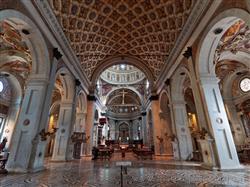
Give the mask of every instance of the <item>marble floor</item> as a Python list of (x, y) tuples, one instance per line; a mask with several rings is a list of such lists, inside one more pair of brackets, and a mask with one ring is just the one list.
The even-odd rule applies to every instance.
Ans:
[[(250, 166), (243, 172), (228, 172), (210, 171), (200, 168), (199, 163), (170, 161), (151, 161), (132, 161), (132, 166), (127, 168), (127, 174), (123, 174), (123, 187), (172, 187), (176, 186), (181, 187), (189, 187), (196, 186), (200, 187), (225, 186), (232, 187), (241, 186), (250, 187)], [(0, 175), (0, 186), (3, 187), (76, 187), (117, 187), (121, 186), (120, 171), (120, 167), (116, 167), (116, 161), (92, 161), (76, 160), (78, 161), (55, 163), (48, 162), (46, 166), (47, 170), (41, 172), (29, 174), (16, 174)]]

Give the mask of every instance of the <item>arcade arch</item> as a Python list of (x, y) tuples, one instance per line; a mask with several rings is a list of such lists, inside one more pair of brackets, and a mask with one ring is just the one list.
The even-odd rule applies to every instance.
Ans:
[[(217, 165), (218, 163), (220, 169), (241, 168), (238, 158), (229, 123), (225, 108), (220, 89), (219, 84), (219, 80), (216, 76), (216, 66), (220, 57), (220, 54), (218, 54), (218, 46), (221, 46), (222, 39), (225, 39), (225, 34), (228, 34), (230, 29), (234, 26), (241, 21), (245, 21), (245, 24), (249, 25), (249, 14), (243, 10), (239, 9), (229, 9), (219, 14), (216, 18), (212, 20), (210, 25), (206, 29), (199, 44), (199, 50), (197, 54), (196, 72), (197, 76), (200, 81), (201, 91), (204, 99), (205, 109), (209, 130), (213, 139), (215, 140), (215, 149), (213, 154), (216, 154), (216, 156), (212, 156), (215, 163), (210, 163), (210, 165)], [(247, 65), (249, 68), (249, 62)]]

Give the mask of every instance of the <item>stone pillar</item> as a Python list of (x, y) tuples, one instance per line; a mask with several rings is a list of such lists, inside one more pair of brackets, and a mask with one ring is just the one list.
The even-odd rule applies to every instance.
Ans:
[(68, 158), (67, 154), (69, 141), (70, 141), (72, 129), (72, 117), (74, 109), (74, 103), (71, 101), (62, 101), (60, 105), (60, 109), (57, 129), (55, 140), (54, 148), (52, 157), (52, 161), (65, 161), (71, 158)]
[(201, 85), (204, 97), (204, 102), (203, 106), (204, 106), (208, 121), (209, 129), (213, 139), (215, 140), (214, 145), (216, 155), (217, 159), (217, 165), (218, 169), (222, 170), (233, 169), (237, 169), (242, 168), (239, 162), (236, 150), (231, 131), (228, 120), (223, 101), (221, 95), (218, 83), (219, 80), (214, 76), (208, 76), (210, 75), (201, 77)]
[(200, 90), (198, 86), (198, 83), (195, 71), (193, 58), (192, 55), (192, 49), (191, 47), (187, 47), (189, 48), (185, 51), (184, 55), (187, 59), (188, 68), (190, 73), (190, 80), (192, 91), (194, 98), (195, 106), (197, 115), (198, 127), (201, 130), (203, 128), (207, 130), (207, 124), (205, 116), (205, 113), (203, 108), (203, 104), (202, 102)]
[(213, 146), (214, 142), (214, 140), (208, 136), (207, 136), (203, 139), (199, 139), (198, 141), (200, 145), (202, 151), (201, 152), (203, 160), (202, 166), (209, 169), (217, 167), (216, 166), (216, 159)]
[(147, 128), (146, 119), (146, 115), (147, 113), (146, 112), (142, 112), (141, 128), (141, 137), (143, 138), (143, 142), (144, 146), (149, 146), (148, 143)]
[(192, 144), (191, 135), (188, 126), (188, 122), (186, 109), (185, 102), (183, 101), (172, 100), (173, 113), (174, 115), (175, 127), (178, 144), (179, 159), (182, 160), (188, 160), (192, 158), (193, 149)]
[(85, 129), (86, 137), (87, 140), (85, 144), (85, 156), (87, 157), (91, 157), (92, 153), (93, 136), (94, 117), (95, 109), (95, 97), (93, 96), (88, 96), (87, 107), (87, 116)]
[(161, 122), (162, 135), (161, 135), (163, 138), (164, 147), (163, 154), (167, 156), (173, 156), (173, 153), (171, 139), (172, 135), (171, 126), (171, 120), (169, 118), (170, 113), (165, 112), (161, 112), (159, 113)]
[(2, 136), (0, 136), (1, 137), (6, 137), (8, 141), (6, 145), (6, 148), (11, 149), (11, 146), (12, 136), (14, 132), (16, 123), (17, 123), (18, 115), (20, 110), (21, 102), (20, 100), (18, 101), (15, 100), (15, 101), (11, 103), (9, 110), (9, 113), (7, 118), (5, 124), (3, 131)]
[(76, 114), (76, 118), (75, 122), (76, 120), (74, 132), (83, 132), (85, 128), (86, 113), (84, 112), (79, 112)]
[[(26, 88), (20, 112), (15, 128), (12, 138), (12, 145), (10, 151), (9, 159), (7, 163), (7, 169), (10, 171), (23, 172), (34, 171), (39, 170), (43, 168), (43, 152), (39, 146), (40, 138), (39, 134), (40, 130), (40, 122), (43, 110), (46, 94), (47, 88), (47, 84), (48, 84), (47, 80), (37, 78), (33, 78), (29, 77), (31, 78), (27, 84), (27, 88)], [(34, 158), (41, 158), (37, 159)]]
[(52, 97), (52, 93), (54, 86), (56, 71), (57, 66), (58, 62), (62, 56), (55, 47), (53, 53), (54, 58), (51, 66), (49, 78), (49, 83), (47, 80), (39, 78), (39, 75), (31, 75), (27, 84), (27, 88), (23, 100), (22, 105), (19, 116), (17, 120), (14, 135), (12, 139), (11, 143), (13, 147), (10, 148), (10, 155), (7, 167), (10, 171), (31, 172), (38, 171), (44, 169), (44, 160), (46, 144), (46, 141), (41, 141), (40, 133), (42, 129), (47, 129), (49, 109)]
[(116, 140), (116, 127), (113, 120), (109, 120), (110, 132), (110, 140)]
[(154, 141), (154, 145), (155, 155), (157, 156), (161, 155), (161, 151), (163, 148), (163, 143), (160, 142), (157, 137), (162, 138), (161, 135), (161, 130), (162, 132), (160, 121), (159, 112), (160, 108), (159, 103), (158, 96), (153, 96), (155, 97), (151, 99), (151, 103), (152, 119), (154, 132), (153, 137)]
[(133, 125), (134, 127), (133, 122), (131, 119), (129, 122), (129, 141), (132, 141), (133, 139)]
[(244, 132), (244, 128), (239, 116), (238, 115), (236, 110), (236, 106), (232, 100), (228, 101), (225, 101), (225, 105), (227, 112), (228, 117), (230, 120), (231, 124), (230, 124), (234, 139), (236, 145), (240, 145), (244, 144), (244, 142), (246, 138), (246, 134)]

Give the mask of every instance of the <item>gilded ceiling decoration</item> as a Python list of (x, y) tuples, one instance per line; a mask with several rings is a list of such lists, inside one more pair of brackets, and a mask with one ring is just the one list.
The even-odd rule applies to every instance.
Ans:
[(219, 45), (217, 48), (216, 53), (216, 63), (219, 59), (220, 55), (223, 51), (229, 51), (235, 54), (238, 52), (236, 51), (242, 51), (248, 53), (250, 53), (250, 30), (248, 26), (246, 25), (244, 21), (240, 20), (237, 22), (229, 28), (223, 36)]
[(102, 60), (108, 57), (120, 54), (131, 55), (141, 59), (152, 71), (156, 79), (160, 72), (164, 63), (183, 27), (192, 9), (195, 0), (94, 0), (49, 0), (51, 6), (58, 20), (62, 27), (64, 32), (77, 56), (81, 63), (83, 69), (88, 77), (90, 78), (96, 67)]
[(10, 60), (9, 61), (5, 61), (1, 63), (0, 67), (1, 71), (7, 71), (12, 72), (19, 75), (24, 79), (26, 80), (31, 70), (32, 63), (31, 56), (30, 52), (27, 46), (23, 40), (21, 35), (18, 30), (15, 29), (12, 25), (5, 21), (1, 21), (3, 22), (0, 22), (0, 50), (1, 60), (6, 59)]
[(240, 63), (236, 61), (219, 61), (221, 62), (217, 63), (215, 71), (217, 76), (220, 80), (224, 79), (226, 76), (232, 73), (237, 69), (241, 67), (243, 68), (245, 67), (244, 64)]

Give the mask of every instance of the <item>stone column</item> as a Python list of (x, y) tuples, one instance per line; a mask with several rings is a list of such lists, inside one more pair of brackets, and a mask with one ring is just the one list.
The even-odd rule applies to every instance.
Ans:
[(10, 148), (10, 155), (7, 167), (10, 170), (15, 171), (26, 172), (30, 171), (31, 172), (38, 171), (44, 169), (44, 158), (46, 145), (46, 141), (41, 141), (40, 133), (42, 129), (47, 129), (49, 111), (55, 79), (57, 65), (62, 55), (58, 51), (55, 47), (53, 53), (54, 58), (51, 66), (49, 78), (49, 83), (47, 80), (39, 78), (39, 75), (31, 75), (27, 84), (27, 88), (25, 92), (23, 100), (21, 109), (15, 126), (14, 135), (12, 139), (11, 143), (13, 147)]
[(153, 134), (154, 144), (155, 155), (157, 156), (161, 155), (161, 149), (163, 148), (163, 144), (161, 143), (160, 142), (157, 137), (164, 138), (162, 137), (161, 136), (161, 130), (162, 132), (160, 121), (159, 112), (160, 108), (159, 103), (158, 96), (151, 96), (151, 106), (152, 116), (152, 120), (154, 132)]
[(178, 144), (179, 151), (178, 149), (179, 155), (179, 159), (182, 160), (188, 160), (192, 158), (193, 149), (192, 144), (191, 135), (188, 126), (188, 122), (186, 108), (185, 103), (184, 101), (172, 100), (172, 104), (174, 117), (175, 124)]
[(229, 101), (225, 101), (225, 106), (227, 110), (227, 114), (229, 119), (230, 119), (231, 124), (230, 124), (234, 139), (236, 145), (240, 145), (244, 144), (244, 142), (246, 138), (246, 134), (244, 132), (244, 128), (239, 116), (238, 115), (236, 109), (236, 107), (233, 101), (231, 100)]
[[(7, 164), (7, 168), (9, 171), (24, 172), (39, 170), (43, 168), (43, 153), (41, 149), (38, 144), (40, 142), (40, 138), (39, 134), (40, 130), (40, 120), (42, 115), (46, 94), (47, 88), (47, 84), (48, 84), (47, 80), (37, 78), (33, 78), (29, 77), (31, 78), (27, 84), (27, 88), (26, 88), (23, 100), (22, 105), (12, 138), (12, 145), (10, 151), (9, 159)], [(41, 158), (37, 159), (34, 158)]]
[(141, 137), (143, 138), (143, 142), (144, 146), (149, 146), (148, 143), (147, 131), (146, 116), (147, 113), (146, 112), (142, 112), (141, 128)]
[(91, 157), (92, 153), (93, 136), (94, 117), (95, 109), (95, 96), (88, 96), (87, 107), (87, 116), (85, 130), (87, 141), (85, 144), (85, 156), (87, 157)]
[(115, 128), (115, 140), (118, 141), (119, 141), (119, 130), (118, 121), (116, 120), (114, 120)]
[(71, 101), (62, 101), (60, 105), (60, 109), (57, 129), (55, 140), (54, 148), (52, 157), (52, 161), (65, 161), (68, 159), (69, 159), (67, 155), (68, 155), (67, 150), (68, 152), (68, 147), (71, 136), (72, 128), (72, 117), (74, 109), (74, 103)]
[(205, 113), (203, 108), (203, 104), (202, 102), (200, 90), (198, 86), (198, 83), (195, 71), (193, 58), (192, 55), (192, 48), (190, 47), (188, 47), (184, 54), (184, 57), (186, 57), (189, 71), (190, 73), (190, 80), (192, 91), (194, 98), (195, 106), (197, 114), (198, 127), (201, 131), (202, 128), (207, 129), (207, 124), (205, 116)]
[(116, 140), (116, 128), (113, 120), (109, 120), (110, 132), (110, 140)]
[(161, 124), (162, 134), (164, 146), (164, 149), (163, 154), (167, 156), (173, 156), (173, 154), (171, 139), (172, 134), (171, 127), (171, 120), (169, 118), (170, 113), (166, 112), (160, 112), (160, 116)]
[(76, 120), (74, 132), (84, 132), (85, 130), (86, 113), (84, 112), (79, 112), (76, 114), (76, 118), (75, 122)]
[(16, 123), (17, 123), (18, 115), (20, 110), (21, 102), (20, 100), (18, 101), (15, 100), (15, 101), (11, 103), (9, 110), (9, 113), (7, 118), (5, 124), (2, 135), (3, 138), (6, 137), (8, 141), (6, 145), (6, 147), (9, 149), (7, 150), (11, 149), (11, 144), (12, 136), (14, 132)]
[(129, 122), (129, 141), (132, 141), (134, 139), (133, 136), (133, 125), (134, 127), (133, 122), (131, 119)]
[(218, 169), (222, 170), (231, 169), (237, 169), (242, 168), (239, 162), (236, 150), (231, 131), (228, 120), (223, 101), (221, 95), (218, 83), (219, 80), (214, 76), (201, 76), (201, 85), (204, 97), (204, 102), (203, 106), (204, 106), (208, 121), (209, 130), (214, 140), (214, 146), (217, 159), (217, 162), (216, 162)]

